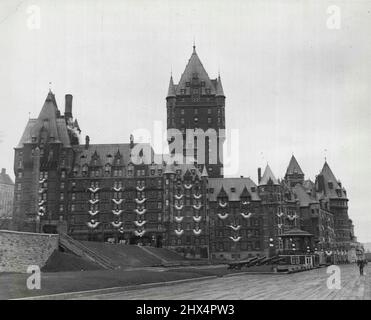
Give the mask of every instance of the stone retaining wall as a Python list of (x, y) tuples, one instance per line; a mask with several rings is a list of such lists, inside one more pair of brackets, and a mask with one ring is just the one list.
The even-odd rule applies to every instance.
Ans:
[(51, 254), (58, 249), (59, 236), (55, 234), (32, 233), (12, 231), (4, 230), (0, 230), (0, 272), (17, 272), (26, 273), (29, 265), (36, 265), (40, 267), (40, 269), (44, 266)]

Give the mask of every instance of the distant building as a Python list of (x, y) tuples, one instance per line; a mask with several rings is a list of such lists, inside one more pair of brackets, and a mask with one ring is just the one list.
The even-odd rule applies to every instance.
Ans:
[(6, 169), (2, 168), (4, 169), (1, 169), (0, 180), (0, 219), (9, 218), (11, 218), (13, 210), (14, 188), (14, 184), (12, 180), (8, 174), (6, 173)]
[[(171, 76), (166, 101), (168, 129), (177, 129), (185, 143), (180, 155), (185, 158), (191, 153), (195, 161), (187, 164), (177, 163), (168, 164), (155, 158), (165, 159), (167, 155), (155, 155), (150, 145), (142, 145), (140, 153), (133, 160), (133, 150), (138, 146), (131, 136), (129, 143), (115, 144), (92, 144), (87, 136), (84, 144), (79, 143), (80, 128), (72, 113), (72, 95), (66, 95), (64, 115), (59, 111), (54, 94), (50, 91), (37, 119), (30, 119), (15, 150), (14, 170), (16, 177), (14, 216), (15, 224), (19, 230), (43, 232), (65, 232), (79, 240), (107, 241), (113, 239), (133, 244), (144, 243), (171, 248), (189, 256), (234, 259), (242, 259), (253, 255), (306, 254), (317, 252), (333, 261), (347, 261), (355, 249), (355, 240), (352, 223), (348, 216), (347, 195), (344, 188), (334, 175), (326, 161), (315, 181), (307, 180), (296, 159), (292, 156), (283, 180), (277, 180), (268, 163), (262, 175), (259, 167), (257, 183), (249, 178), (223, 178), (223, 162), (219, 156), (214, 163), (208, 157), (210, 149), (222, 151), (224, 138), (220, 130), (225, 129), (225, 97), (220, 77), (210, 79), (193, 47), (193, 53), (177, 85)], [(198, 162), (199, 141), (186, 141), (186, 129), (216, 130), (219, 143), (215, 146), (205, 142), (205, 162)]]

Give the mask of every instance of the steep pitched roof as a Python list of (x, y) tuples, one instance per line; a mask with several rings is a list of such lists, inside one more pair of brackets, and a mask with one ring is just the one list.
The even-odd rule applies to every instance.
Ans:
[(293, 154), (292, 156), (289, 163), (288, 167), (286, 171), (286, 175), (299, 174), (304, 174), (297, 161)]
[(293, 191), (300, 203), (301, 208), (302, 207), (306, 207), (313, 203), (318, 203), (318, 200), (317, 200), (310, 196), (310, 195), (307, 191), (302, 185), (298, 184), (297, 183), (293, 189)]
[(37, 122), (37, 119), (29, 119), (24, 130), (20, 140), (16, 148), (22, 148), (24, 143), (31, 143), (31, 133), (32, 129)]
[[(212, 188), (214, 191), (210, 194), (209, 201), (216, 201), (219, 194), (222, 189), (222, 187), (228, 196), (229, 201), (240, 201), (241, 194), (242, 194), (244, 189), (246, 188), (251, 196), (251, 199), (256, 201), (260, 200), (259, 196), (257, 192), (257, 185), (249, 178), (209, 178), (209, 188)], [(232, 192), (232, 188), (234, 188), (235, 192)]]
[(269, 165), (267, 163), (267, 165), (264, 172), (263, 177), (262, 177), (260, 182), (259, 185), (267, 185), (270, 179), (271, 181), (272, 179), (273, 184), (278, 184), (278, 182), (273, 173)]
[(55, 96), (50, 90), (38, 117), (38, 119), (44, 120), (49, 119), (56, 119), (58, 110), (55, 98)]
[(224, 92), (220, 76), (219, 74), (217, 81), (216, 92), (216, 96), (224, 96), (222, 97), (226, 96), (224, 94)]
[(337, 180), (331, 169), (328, 164), (326, 160), (320, 174), (323, 175), (326, 180), (329, 181), (334, 182), (332, 183), (337, 184)]
[(216, 92), (215, 88), (210, 79), (197, 54), (194, 46), (193, 52), (188, 62), (184, 71), (176, 88), (176, 94), (180, 95), (182, 89), (188, 89), (185, 82), (190, 82), (192, 79), (194, 74), (197, 74), (199, 80), (205, 82), (205, 88), (209, 88), (211, 94), (215, 94)]
[(85, 164), (89, 165), (92, 159), (95, 155), (99, 156), (102, 165), (112, 162), (112, 157), (117, 158), (118, 152), (122, 157), (122, 165), (128, 165), (131, 161), (131, 150), (129, 142), (124, 144), (90, 144), (88, 148), (83, 145), (74, 146), (73, 148), (75, 152), (76, 159), (75, 164), (82, 166)]
[[(346, 194), (344, 188), (343, 188), (339, 185), (338, 181), (332, 171), (327, 162), (326, 160), (324, 164), (324, 165), (319, 175), (319, 177), (323, 177), (323, 186), (326, 197), (327, 196), (331, 198), (346, 198)], [(332, 187), (330, 187), (330, 182), (332, 185)]]
[(41, 130), (46, 130), (49, 137), (54, 138), (54, 142), (61, 143), (66, 147), (70, 146), (70, 139), (69, 137), (66, 123), (64, 119), (59, 117), (59, 113), (54, 94), (50, 91), (47, 96), (43, 106), (37, 119), (29, 119), (25, 129), (19, 142), (16, 148), (22, 148), (24, 143), (31, 143), (33, 138), (38, 138)]
[(0, 175), (0, 184), (11, 185), (11, 186), (15, 184), (14, 183), (8, 174), (7, 174), (5, 169), (2, 169)]
[(168, 92), (167, 97), (175, 97), (176, 95), (176, 91), (175, 86), (173, 81), (173, 77), (171, 76), (170, 78)]

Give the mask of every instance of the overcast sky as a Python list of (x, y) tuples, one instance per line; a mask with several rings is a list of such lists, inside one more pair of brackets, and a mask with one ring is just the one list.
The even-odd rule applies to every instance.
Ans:
[[(210, 77), (215, 79), (220, 68), (226, 98), (226, 129), (238, 129), (240, 137), (240, 162), (239, 175), (250, 176), (256, 181), (257, 167), (264, 166), (268, 161), (276, 177), (283, 177), (292, 153), (294, 153), (307, 178), (315, 179), (323, 165), (325, 155), (336, 177), (342, 181), (350, 198), (349, 213), (360, 241), (371, 241), (370, 161), (371, 157), (371, 58), (371, 1), (276, 1), (133, 1), (82, 0), (66, 1), (28, 1), (0, 0), (0, 90), (1, 112), (0, 142), (1, 166), (13, 171), (13, 148), (18, 143), (29, 116), (37, 117), (45, 99), (51, 82), (60, 109), (64, 110), (64, 94), (70, 93), (74, 95), (73, 112), (78, 119), (83, 135), (89, 134), (92, 143), (128, 142), (130, 133), (137, 128), (153, 129), (153, 120), (166, 121), (165, 99), (171, 70), (177, 83), (192, 52), (192, 44), (195, 37), (198, 54)], [(40, 29), (34, 19), (32, 4), (40, 8)]]

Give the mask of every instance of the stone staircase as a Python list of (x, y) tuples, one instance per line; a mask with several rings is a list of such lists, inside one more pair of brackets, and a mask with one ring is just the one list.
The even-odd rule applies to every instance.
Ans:
[(119, 266), (114, 263), (108, 258), (101, 254), (96, 252), (97, 251), (92, 250), (79, 241), (75, 240), (66, 234), (61, 233), (59, 236), (59, 246), (68, 251), (78, 256), (86, 258), (94, 262), (99, 265), (105, 269), (117, 269)]

